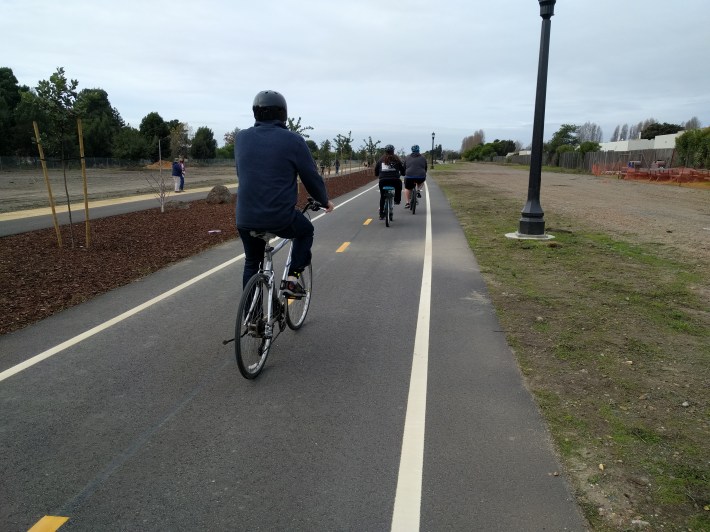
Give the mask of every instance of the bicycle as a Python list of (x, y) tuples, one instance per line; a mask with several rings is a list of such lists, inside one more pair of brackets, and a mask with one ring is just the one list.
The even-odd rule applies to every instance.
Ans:
[[(301, 274), (298, 280), (305, 292), (304, 296), (297, 298), (287, 296), (283, 291), (286, 283), (292, 255), (292, 239), (284, 239), (272, 247), (271, 240), (277, 236), (267, 232), (251, 232), (254, 237), (262, 238), (266, 243), (264, 260), (260, 269), (247, 283), (244, 288), (238, 308), (235, 329), (235, 352), (238, 368), (244, 379), (255, 379), (263, 369), (273, 342), (287, 326), (293, 330), (301, 329), (309, 308), (312, 294), (312, 266), (308, 265)], [(273, 267), (273, 257), (288, 244), (291, 244), (279, 287), (275, 286), (275, 273)], [(303, 214), (309, 210), (317, 211), (323, 206), (309, 197), (308, 202), (302, 209)]]
[(410, 209), (413, 215), (415, 214), (418, 202), (419, 188), (418, 190), (417, 185), (416, 182), (413, 188), (410, 192)]
[(381, 194), (385, 196), (384, 209), (384, 216), (386, 227), (390, 227), (390, 222), (393, 221), (394, 205), (394, 194), (395, 188), (391, 186), (383, 186)]

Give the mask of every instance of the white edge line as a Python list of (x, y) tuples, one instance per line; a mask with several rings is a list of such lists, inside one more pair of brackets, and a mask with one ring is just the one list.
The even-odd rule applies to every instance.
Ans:
[[(155, 297), (123, 313), (61, 343), (1, 372), (0, 373), (0, 382), (50, 357), (55, 355), (68, 348), (137, 314), (159, 302), (171, 296), (244, 258), (244, 254), (241, 254)], [(346, 204), (376, 187), (376, 185), (337, 205), (336, 209)], [(327, 214), (322, 213), (311, 220), (314, 221)]]
[(412, 366), (399, 469), (391, 529), (393, 531), (411, 532), (419, 530), (420, 524), (426, 409), (430, 318), (432, 273), (432, 234), (431, 213), (428, 186), (426, 192), (427, 217), (423, 272)]

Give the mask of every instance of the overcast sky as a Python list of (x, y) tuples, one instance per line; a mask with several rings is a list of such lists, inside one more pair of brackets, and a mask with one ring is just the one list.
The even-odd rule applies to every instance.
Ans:
[[(157, 111), (165, 120), (179, 119), (193, 128), (210, 127), (221, 147), (226, 131), (253, 126), (251, 106), (254, 95), (263, 88), (281, 91), (287, 99), (289, 115), (314, 129), (307, 132), (317, 143), (351, 131), (355, 149), (368, 138), (406, 150), (414, 143), (430, 149), (432, 131), (443, 148), (458, 150), (463, 139), (481, 128), (487, 140), (510, 139), (528, 145), (531, 141), (542, 20), (536, 0), (359, 0), (341, 3), (330, 0), (146, 0), (98, 1), (66, 0), (0, 0), (0, 66), (11, 67), (20, 84), (34, 87), (60, 67), (83, 88), (102, 88), (125, 121), (136, 128), (146, 114)], [(563, 123), (600, 125), (606, 142), (617, 124), (635, 124), (648, 118), (680, 124), (696, 116), (703, 126), (710, 126), (710, 0), (558, 0), (552, 20), (545, 130), (546, 141)]]

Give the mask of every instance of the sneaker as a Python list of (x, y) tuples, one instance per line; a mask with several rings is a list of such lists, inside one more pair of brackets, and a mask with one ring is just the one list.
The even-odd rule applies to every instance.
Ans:
[(384, 213), (380, 212), (382, 213), (379, 213), (379, 219), (384, 221), (385, 217)]
[(283, 292), (287, 297), (295, 299), (300, 299), (306, 295), (304, 288), (297, 282), (291, 281), (286, 281), (283, 288)]
[(421, 194), (418, 190), (417, 193), (417, 198), (421, 198)]
[(389, 220), (392, 221), (393, 221), (393, 213), (390, 213), (389, 216)]
[(408, 203), (410, 202), (406, 203), (404, 207), (405, 209), (409, 209), (410, 207), (410, 203)]

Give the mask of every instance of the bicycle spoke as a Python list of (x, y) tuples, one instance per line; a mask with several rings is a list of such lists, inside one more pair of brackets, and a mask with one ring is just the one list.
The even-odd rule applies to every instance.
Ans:
[(269, 288), (267, 278), (262, 275), (255, 275), (247, 284), (242, 295), (237, 315), (237, 326), (235, 348), (235, 352), (239, 370), (245, 378), (253, 379), (261, 372), (273, 339), (267, 336), (268, 309), (266, 303), (268, 298)]

